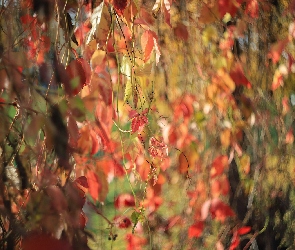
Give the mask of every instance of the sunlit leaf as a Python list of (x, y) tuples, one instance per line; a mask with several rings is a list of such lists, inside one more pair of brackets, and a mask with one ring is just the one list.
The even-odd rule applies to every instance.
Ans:
[(109, 31), (110, 25), (110, 14), (108, 10), (108, 8), (104, 2), (102, 2), (99, 6), (94, 9), (92, 14), (90, 20), (92, 27), (87, 36), (86, 43), (87, 44), (89, 44), (92, 39), (95, 38), (101, 48), (105, 45)]

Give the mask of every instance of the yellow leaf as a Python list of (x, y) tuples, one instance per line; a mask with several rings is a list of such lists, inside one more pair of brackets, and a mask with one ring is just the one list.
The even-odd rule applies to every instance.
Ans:
[(230, 129), (226, 129), (222, 131), (220, 135), (220, 140), (222, 145), (226, 148), (228, 148), (230, 146), (231, 140), (231, 131)]
[(213, 26), (209, 26), (203, 31), (202, 38), (202, 39), (205, 45), (208, 45), (209, 43), (218, 39), (218, 34), (216, 28)]
[(240, 162), (241, 170), (246, 174), (248, 174), (250, 171), (250, 156), (246, 154), (245, 154), (241, 157)]
[(223, 84), (224, 82), (225, 86), (229, 88), (231, 92), (232, 91), (236, 90), (235, 89), (235, 84), (231, 77), (229, 75), (224, 69), (220, 69), (219, 71), (218, 69), (218, 76), (222, 82)]

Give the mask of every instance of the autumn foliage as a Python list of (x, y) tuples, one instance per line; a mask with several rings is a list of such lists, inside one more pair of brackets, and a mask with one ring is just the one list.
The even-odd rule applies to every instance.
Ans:
[(1, 27), (0, 36), (0, 170), (0, 243), (1, 249), (195, 249), (293, 249), (295, 230), (292, 221), (295, 216), (294, 121), (295, 90), (294, 86), (295, 60), (295, 1), (221, 0), (204, 1), (190, 0), (9, 0), (0, 2)]

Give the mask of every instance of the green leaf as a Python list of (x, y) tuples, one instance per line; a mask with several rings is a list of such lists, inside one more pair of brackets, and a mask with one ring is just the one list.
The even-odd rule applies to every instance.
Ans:
[(128, 101), (130, 98), (132, 94), (132, 84), (130, 80), (128, 80), (125, 87), (124, 100), (124, 102), (128, 102)]
[(85, 107), (82, 99), (78, 96), (72, 98), (70, 102), (70, 106), (72, 114), (75, 118), (77, 121), (82, 122), (85, 120)]
[(132, 223), (134, 223), (136, 225), (138, 223), (140, 215), (141, 215), (140, 212), (138, 212), (134, 211), (131, 215), (131, 219)]

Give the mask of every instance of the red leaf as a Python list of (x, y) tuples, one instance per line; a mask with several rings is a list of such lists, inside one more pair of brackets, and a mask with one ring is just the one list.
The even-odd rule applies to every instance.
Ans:
[(252, 87), (251, 84), (245, 76), (241, 65), (240, 63), (236, 63), (232, 70), (231, 69), (230, 76), (235, 83), (236, 86), (240, 86), (241, 85), (245, 86), (250, 89)]
[(221, 178), (215, 179), (212, 180), (211, 189), (211, 195), (214, 197), (219, 197), (221, 195), (227, 195), (229, 191), (229, 184), (228, 180), (226, 176), (222, 176)]
[(55, 73), (55, 77), (58, 83), (59, 82), (60, 82), (64, 84), (65, 92), (70, 96), (72, 96), (72, 90), (70, 81), (71, 79), (67, 71), (64, 66), (64, 65), (61, 64), (55, 56), (53, 63)]
[(114, 204), (117, 209), (119, 209), (123, 207), (131, 207), (135, 206), (135, 200), (133, 195), (129, 194), (120, 194), (115, 200)]
[(72, 248), (68, 241), (63, 240), (59, 240), (51, 236), (44, 233), (39, 234), (41, 233), (35, 232), (37, 233), (32, 233), (26, 237), (22, 240), (22, 249), (25, 250), (41, 250), (39, 249), (46, 250), (50, 250), (54, 249), (58, 250), (60, 249), (67, 250), (71, 250)]
[(269, 58), (274, 62), (272, 63), (277, 63), (280, 59), (282, 53), (286, 46), (289, 42), (289, 38), (285, 38), (285, 39), (279, 41), (273, 45), (272, 45), (270, 50), (268, 54), (268, 58)]
[(186, 41), (188, 39), (189, 35), (187, 28), (184, 24), (180, 23), (178, 23), (176, 27), (174, 29), (174, 35), (178, 37), (180, 39)]
[(243, 235), (249, 233), (251, 231), (251, 227), (249, 226), (245, 226), (243, 227), (238, 229), (237, 232), (239, 235)]
[(79, 177), (74, 181), (83, 187), (85, 188), (89, 188), (88, 182), (86, 177), (85, 176), (81, 176)]
[(154, 157), (158, 157), (162, 159), (166, 156), (168, 155), (168, 148), (166, 144), (161, 140), (161, 141), (155, 138), (156, 137), (151, 137), (150, 142), (150, 146), (148, 150), (151, 156)]
[(233, 18), (236, 15), (237, 11), (240, 6), (240, 5), (243, 0), (218, 0), (218, 6), (220, 17), (223, 18), (226, 13), (229, 13)]
[(193, 225), (189, 227), (188, 232), (189, 239), (190, 238), (196, 237), (197, 238), (201, 236), (204, 228), (204, 222), (202, 221), (200, 221), (193, 224)]
[(148, 208), (150, 212), (151, 213), (157, 210), (162, 203), (163, 201), (162, 197), (158, 196), (152, 188), (147, 188), (147, 194), (146, 198), (143, 203), (143, 206)]
[(228, 157), (224, 155), (223, 155), (216, 157), (213, 162), (211, 166), (211, 171), (210, 173), (212, 178), (216, 177), (217, 176), (222, 174), (224, 170), (228, 165)]
[(66, 92), (69, 94), (77, 95), (86, 84), (86, 75), (84, 69), (82, 65), (82, 61), (78, 59), (76, 60), (71, 61), (71, 62), (66, 68), (66, 72), (68, 73), (70, 80), (70, 86), (65, 86), (66, 88)]
[(259, 14), (259, 8), (258, 1), (256, 0), (251, 0), (247, 2), (247, 3), (245, 14), (246, 12), (250, 17), (254, 18), (258, 18)]
[(211, 200), (210, 214), (211, 213), (212, 218), (222, 222), (224, 222), (227, 217), (231, 217), (234, 216), (234, 212), (233, 211), (228, 205), (223, 202), (218, 198)]
[(84, 228), (85, 227), (87, 222), (87, 218), (85, 214), (83, 213), (85, 212), (81, 212), (80, 217), (80, 224), (81, 228)]
[(164, 0), (164, 4), (161, 6), (163, 6), (162, 9), (164, 13), (165, 22), (171, 27), (170, 18), (170, 14), (171, 4), (172, 0)]
[(133, 133), (137, 132), (138, 131), (139, 133), (143, 130), (145, 126), (148, 122), (148, 118), (144, 115), (139, 115), (135, 117), (132, 120), (131, 126), (132, 132)]
[(4, 106), (2, 105), (6, 103), (5, 100), (6, 99), (0, 98), (0, 107)]
[(147, 243), (147, 240), (144, 238), (139, 237), (133, 234), (130, 233), (126, 235), (127, 245), (127, 250), (138, 250), (142, 249), (141, 247)]
[(234, 250), (238, 247), (240, 242), (240, 238), (238, 233), (236, 230), (233, 234), (232, 241), (231, 239), (231, 244), (229, 248), (229, 250)]
[(75, 34), (76, 39), (79, 45), (79, 46), (84, 43), (87, 35), (90, 30), (88, 23), (84, 23), (82, 24), (76, 29), (74, 34)]
[(80, 63), (84, 71), (85, 77), (86, 79), (85, 84), (89, 84), (91, 79), (91, 74), (92, 74), (90, 65), (89, 64), (85, 59), (81, 58), (77, 58), (76, 61)]
[(112, 3), (116, 11), (119, 15), (122, 15), (124, 11), (124, 10), (127, 6), (127, 0), (112, 0)]
[(70, 137), (70, 142), (72, 146), (73, 144), (73, 147), (76, 147), (77, 146), (77, 142), (79, 138), (79, 128), (78, 128), (76, 120), (74, 119), (72, 115), (71, 114), (68, 118), (68, 129)]
[(20, 21), (24, 24), (28, 24), (35, 23), (37, 22), (37, 18), (27, 14), (27, 15), (22, 16), (20, 17)]
[(131, 220), (128, 217), (124, 216), (118, 216), (114, 218), (114, 223), (117, 224), (118, 227), (121, 228), (126, 228), (130, 227), (132, 223), (131, 224)]

